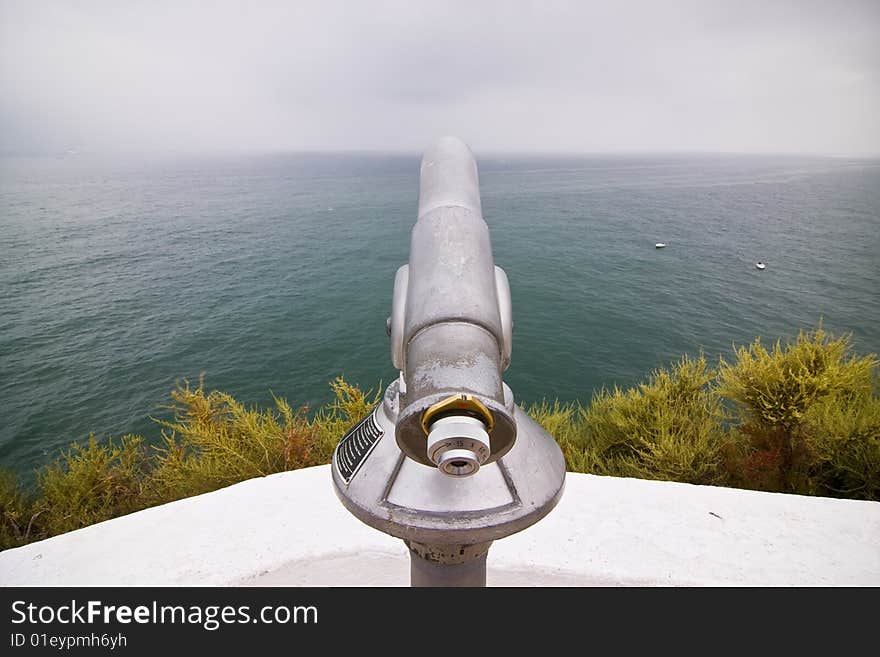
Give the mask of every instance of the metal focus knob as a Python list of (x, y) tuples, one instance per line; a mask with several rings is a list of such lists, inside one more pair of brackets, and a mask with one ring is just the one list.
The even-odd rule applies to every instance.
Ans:
[(430, 425), (427, 442), (427, 453), (430, 460), (435, 463), (440, 471), (448, 476), (465, 477), (475, 474), (490, 455), (490, 441), (486, 426), (481, 420), (469, 416), (459, 415), (450, 415), (436, 420)]

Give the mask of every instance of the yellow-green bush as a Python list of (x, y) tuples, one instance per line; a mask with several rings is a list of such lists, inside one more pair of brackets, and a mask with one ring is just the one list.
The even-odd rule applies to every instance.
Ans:
[(283, 399), (275, 398), (275, 409), (263, 410), (245, 407), (227, 394), (217, 391), (205, 392), (202, 381), (195, 389), (184, 383), (171, 392), (173, 420), (157, 422), (162, 428), (162, 445), (149, 449), (141, 437), (129, 436), (99, 444), (93, 435), (84, 446), (76, 443), (53, 462), (38, 471), (35, 495), (23, 494), (12, 472), (0, 473), (0, 549), (17, 546), (176, 499), (214, 490), (247, 479), (328, 462), (340, 437), (376, 405), (381, 395), (365, 392), (339, 378), (331, 383), (335, 399), (309, 419), (306, 409), (295, 410)]
[(627, 390), (602, 391), (594, 396), (589, 407), (579, 410), (582, 430), (574, 449), (569, 452), (570, 465), (578, 470), (607, 475), (669, 480), (689, 483), (712, 484), (720, 481), (721, 450), (723, 434), (719, 401), (710, 388), (713, 373), (702, 356), (692, 358), (685, 356), (669, 369), (660, 368), (650, 374), (647, 381)]
[(349, 384), (340, 377), (329, 384), (335, 396), (330, 404), (318, 410), (312, 421), (312, 426), (315, 432), (314, 441), (314, 455), (319, 463), (329, 463), (334, 449), (343, 435), (370, 412), (381, 401), (383, 392), (381, 384), (377, 386), (376, 391), (363, 391), (357, 387)]
[(127, 435), (118, 442), (111, 440), (100, 445), (92, 435), (84, 446), (75, 442), (58, 460), (42, 469), (38, 475), (39, 500), (35, 506), (39, 516), (36, 524), (41, 534), (53, 535), (65, 532), (144, 508), (148, 504), (145, 500), (146, 473), (149, 466), (147, 453), (140, 437)]
[(206, 394), (201, 383), (195, 390), (184, 384), (173, 391), (175, 418), (170, 422), (162, 422), (164, 444), (158, 451), (153, 478), (159, 498), (185, 497), (206, 492), (247, 479), (315, 464), (310, 449), (313, 438), (313, 431), (301, 410), (296, 412), (283, 400), (275, 399), (276, 408), (266, 411), (245, 407), (227, 394), (215, 391)]
[(156, 498), (164, 500), (176, 499), (206, 492), (251, 478), (327, 463), (339, 438), (374, 406), (377, 400), (339, 378), (331, 384), (335, 400), (309, 420), (305, 407), (295, 411), (285, 400), (275, 397), (275, 408), (266, 410), (245, 407), (226, 393), (215, 391), (206, 394), (202, 382), (193, 390), (186, 382), (172, 391), (174, 421), (162, 421), (164, 444), (158, 451), (151, 479)]
[(32, 502), (21, 489), (15, 473), (9, 470), (1, 470), (0, 475), (0, 549), (21, 545), (32, 540), (31, 535), (35, 511)]
[(804, 438), (807, 448), (813, 459), (813, 477), (816, 483), (813, 490), (814, 494), (872, 500), (880, 500), (880, 398), (867, 394), (854, 398), (845, 394), (838, 394), (825, 398), (811, 407), (804, 417)]
[(529, 407), (526, 412), (553, 437), (559, 443), (566, 461), (566, 466), (569, 471), (584, 472), (593, 472), (592, 464), (583, 449), (585, 429), (582, 419), (582, 406), (577, 402), (562, 404), (557, 400), (551, 403), (545, 400)]
[(722, 358), (718, 375), (720, 394), (735, 403), (744, 420), (757, 423), (766, 428), (780, 428), (790, 432), (799, 427), (808, 408), (815, 402), (830, 394), (842, 394), (854, 399), (871, 391), (877, 360), (873, 354), (862, 357), (851, 354), (851, 338), (847, 335), (835, 338), (820, 327), (810, 332), (800, 332), (796, 340), (784, 346), (778, 340), (769, 351), (758, 338), (751, 345), (735, 348), (736, 361), (730, 364)]
[[(732, 429), (726, 455), (730, 482), (738, 486), (791, 493), (833, 495), (848, 490), (860, 497), (876, 499), (880, 491), (872, 474), (880, 465), (871, 438), (876, 402), (874, 394), (878, 361), (874, 355), (858, 356), (853, 354), (850, 336), (834, 337), (820, 327), (810, 332), (800, 332), (797, 339), (784, 345), (778, 340), (770, 351), (758, 339), (749, 345), (735, 349), (736, 360), (732, 363), (721, 360), (718, 377), (718, 393), (734, 405), (739, 425)], [(848, 465), (830, 466), (829, 459)]]
[[(787, 344), (765, 349), (759, 340), (735, 350), (734, 362), (720, 361), (717, 372), (702, 357), (682, 359), (670, 367), (657, 369), (642, 383), (630, 389), (604, 390), (592, 397), (591, 404), (543, 402), (527, 410), (560, 443), (569, 471), (875, 500), (880, 499), (880, 399), (877, 395), (877, 358), (853, 356), (849, 337), (835, 338), (819, 328)], [(151, 448), (137, 435), (100, 443), (92, 436), (85, 445), (74, 444), (55, 461), (39, 470), (34, 494), (24, 494), (12, 473), (0, 473), (0, 549), (16, 546), (161, 503), (212, 490), (250, 478), (328, 462), (338, 439), (380, 401), (382, 389), (367, 393), (339, 378), (331, 384), (335, 400), (312, 415), (276, 397), (273, 409), (247, 408), (226, 393), (180, 384), (172, 393), (173, 420), (160, 422), (162, 444)], [(733, 408), (732, 416), (722, 412), (725, 405)], [(723, 420), (735, 421), (725, 431)]]

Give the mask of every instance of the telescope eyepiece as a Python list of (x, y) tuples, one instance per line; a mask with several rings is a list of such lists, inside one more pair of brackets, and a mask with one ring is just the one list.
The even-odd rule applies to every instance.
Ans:
[(475, 474), (490, 455), (490, 441), (486, 426), (481, 420), (467, 415), (449, 415), (438, 419), (430, 425), (427, 442), (427, 455), (443, 474), (455, 477), (467, 477)]

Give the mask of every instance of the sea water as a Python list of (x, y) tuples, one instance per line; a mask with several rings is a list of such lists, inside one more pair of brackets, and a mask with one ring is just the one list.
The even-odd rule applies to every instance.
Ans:
[[(170, 389), (184, 380), (222, 390), (249, 404), (269, 406), (273, 394), (313, 408), (331, 399), (328, 382), (338, 376), (367, 389), (386, 385), (395, 378), (385, 331), (395, 270), (408, 259), (408, 241), (418, 208), (418, 155), (347, 154), (273, 154), (125, 161), (79, 156), (0, 159), (0, 465), (24, 472), (49, 460), (63, 447), (94, 432), (99, 439), (135, 432), (158, 441), (156, 418), (169, 418)], [(836, 333), (851, 332), (858, 353), (880, 352), (880, 161), (814, 157), (677, 155), (562, 157), (477, 154), (484, 216), (490, 228), (495, 260), (510, 276), (514, 318), (513, 358), (505, 379), (523, 405), (545, 398), (586, 401), (602, 387), (635, 385), (652, 369), (701, 350), (712, 363), (758, 336), (769, 342), (818, 325)]]

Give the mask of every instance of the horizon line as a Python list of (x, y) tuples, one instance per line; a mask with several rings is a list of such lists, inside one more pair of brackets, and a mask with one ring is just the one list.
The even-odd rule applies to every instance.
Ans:
[[(0, 150), (0, 157), (54, 157), (59, 158), (84, 156), (131, 157), (166, 157), (300, 155), (376, 155), (408, 157), (422, 157), (424, 150), (408, 149), (350, 148), (331, 148), (245, 149), (241, 148), (217, 149), (134, 149), (129, 150), (66, 148), (54, 150)], [(880, 159), (880, 151), (859, 153), (803, 151), (753, 151), (696, 149), (688, 150), (636, 149), (614, 150), (560, 150), (518, 149), (514, 150), (476, 149), (470, 147), (476, 157), (625, 157), (648, 156), (726, 156), (830, 158), (845, 159)]]

